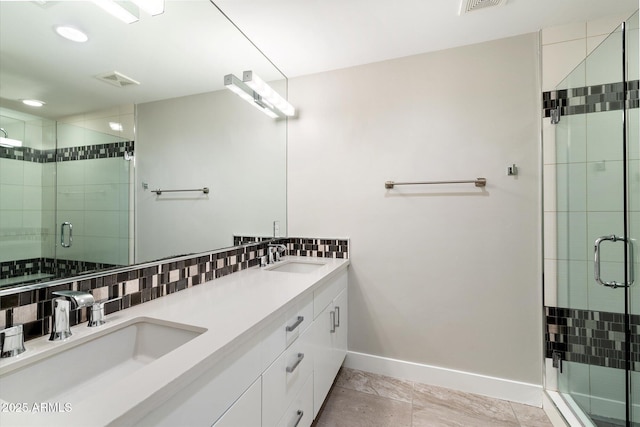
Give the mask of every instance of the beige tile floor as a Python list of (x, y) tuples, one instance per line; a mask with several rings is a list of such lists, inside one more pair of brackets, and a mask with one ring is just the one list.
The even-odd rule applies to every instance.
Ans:
[(504, 426), (523, 427), (552, 427), (551, 423), (542, 409), (487, 397), (383, 376), (346, 368), (342, 368), (332, 389), (312, 427), (434, 427), (500, 427)]

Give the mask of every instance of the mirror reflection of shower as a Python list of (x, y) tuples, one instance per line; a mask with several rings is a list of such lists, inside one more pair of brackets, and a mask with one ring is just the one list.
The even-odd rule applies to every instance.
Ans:
[(0, 146), (5, 147), (21, 147), (22, 145), (22, 141), (15, 139), (9, 138), (9, 135), (5, 128), (0, 127), (0, 132), (3, 136), (0, 136)]

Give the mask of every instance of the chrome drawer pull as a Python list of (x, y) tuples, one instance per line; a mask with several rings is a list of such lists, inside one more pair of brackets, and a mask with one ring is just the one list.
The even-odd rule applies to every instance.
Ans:
[(304, 413), (302, 410), (298, 410), (297, 413), (297, 418), (294, 424), (293, 423), (293, 427), (297, 427), (300, 422), (302, 419), (304, 415)]
[(338, 327), (340, 327), (340, 307), (338, 306), (335, 307), (336, 317), (336, 322), (335, 326)]
[(304, 317), (302, 316), (298, 316), (296, 321), (293, 325), (289, 326), (286, 326), (286, 330), (287, 332), (291, 332), (297, 328), (304, 320)]
[(330, 333), (335, 333), (336, 331), (336, 325), (335, 321), (336, 317), (335, 315), (335, 311), (330, 311), (330, 315), (331, 325)]
[(295, 370), (304, 358), (304, 354), (302, 353), (298, 353), (296, 362), (291, 366), (286, 367), (286, 371), (287, 373), (291, 373), (295, 371)]

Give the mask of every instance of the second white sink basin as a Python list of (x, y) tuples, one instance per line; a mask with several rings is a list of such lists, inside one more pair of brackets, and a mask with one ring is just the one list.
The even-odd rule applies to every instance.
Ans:
[(279, 263), (267, 268), (267, 270), (272, 271), (294, 273), (310, 273), (325, 265), (326, 264), (321, 262), (303, 261), (283, 261)]
[(0, 399), (7, 402), (77, 402), (106, 386), (145, 366), (203, 333), (205, 329), (144, 318), (139, 318), (116, 327), (104, 334), (77, 345), (73, 341), (73, 337), (69, 339), (69, 349), (26, 365), (18, 369), (0, 375)]

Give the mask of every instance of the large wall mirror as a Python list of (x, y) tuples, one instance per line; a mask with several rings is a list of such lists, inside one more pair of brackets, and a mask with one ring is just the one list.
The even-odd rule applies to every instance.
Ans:
[[(0, 1), (0, 169), (0, 289), (47, 281), (93, 271), (233, 246), (235, 236), (286, 236), (286, 121), (270, 118), (224, 87), (224, 75), (253, 71), (286, 98), (287, 78), (208, 0), (164, 1), (164, 13), (152, 15), (136, 8), (132, 2), (116, 2), (127, 6), (138, 18), (136, 22), (124, 23), (90, 1)], [(55, 32), (61, 24), (82, 30), (89, 38), (86, 42), (67, 41)], [(22, 103), (30, 98), (46, 102), (39, 108)]]

